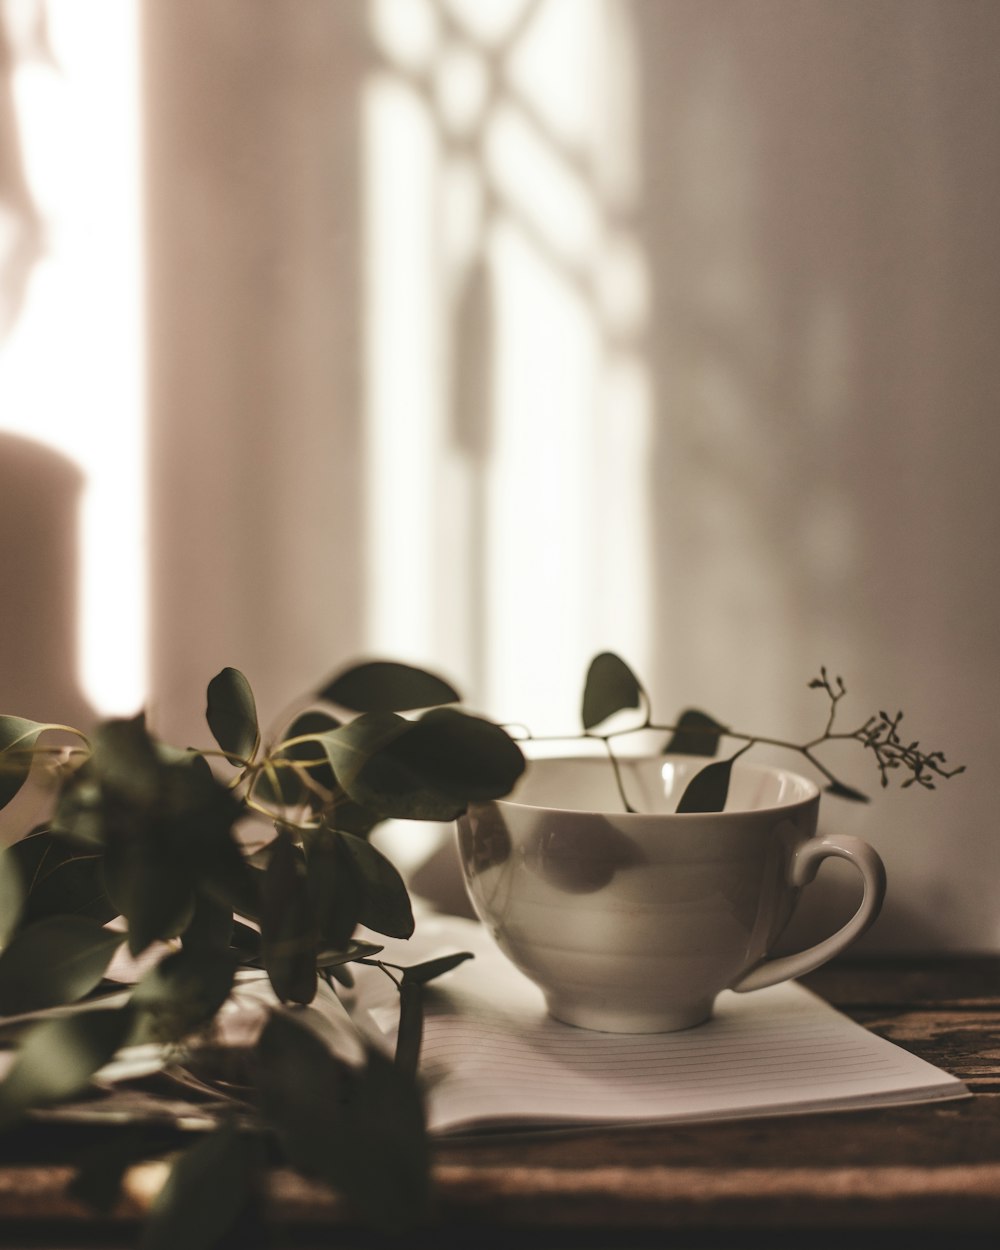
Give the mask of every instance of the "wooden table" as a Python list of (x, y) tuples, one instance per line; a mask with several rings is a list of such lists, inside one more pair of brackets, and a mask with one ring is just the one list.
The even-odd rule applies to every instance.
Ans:
[[(812, 974), (805, 983), (873, 1030), (965, 1080), (975, 1097), (964, 1102), (701, 1125), (577, 1131), (567, 1134), (484, 1137), (435, 1147), (436, 1206), (429, 1227), (404, 1241), (407, 1246), (557, 1248), (693, 1247), (708, 1250), (751, 1245), (809, 1248), (885, 1246), (889, 1237), (908, 1247), (1000, 1247), (1000, 957), (955, 959), (841, 961)], [(143, 1203), (136, 1195), (123, 1201), (107, 1219), (99, 1220), (64, 1195), (71, 1170), (66, 1161), (81, 1143), (42, 1128), (23, 1135), (0, 1156), (0, 1246), (134, 1245)], [(278, 1246), (390, 1246), (346, 1224), (342, 1206), (325, 1191), (281, 1170), (271, 1177), (270, 1198)]]

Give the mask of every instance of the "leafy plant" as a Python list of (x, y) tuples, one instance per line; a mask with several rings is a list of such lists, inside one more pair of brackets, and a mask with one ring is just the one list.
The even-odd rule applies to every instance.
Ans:
[[(387, 1229), (417, 1219), (428, 1197), (428, 1162), (417, 1074), (424, 984), (470, 956), (463, 952), (409, 968), (380, 962), (378, 944), (354, 938), (359, 925), (393, 938), (408, 938), (415, 927), (408, 893), (399, 873), (368, 837), (387, 818), (451, 820), (472, 801), (508, 794), (525, 766), (520, 749), (500, 727), (454, 707), (458, 692), (435, 675), (400, 663), (370, 662), (343, 671), (319, 688), (313, 705), (272, 741), (263, 741), (252, 689), (242, 672), (226, 667), (208, 684), (206, 719), (216, 747), (180, 750), (157, 739), (141, 716), (100, 723), (89, 738), (71, 727), (0, 716), (0, 807), (15, 799), (33, 763), (48, 764), (59, 782), (52, 819), (0, 854), (0, 1016), (46, 1011), (45, 1019), (27, 1025), (12, 1067), (0, 1087), (0, 1130), (15, 1127), (30, 1111), (78, 1097), (121, 1046), (149, 1040), (167, 1045), (179, 1062), (209, 1052), (214, 1018), (231, 993), (240, 966), (263, 968), (280, 1003), (243, 1066), (250, 1076), (232, 1116), (177, 1159), (145, 1233), (144, 1246), (209, 1246), (237, 1225), (257, 1192), (252, 1178), (265, 1157), (263, 1142), (277, 1142), (291, 1163), (345, 1194), (364, 1218)], [(378, 966), (399, 988), (401, 1015), (395, 1063), (369, 1048), (360, 1067), (341, 1060), (299, 1019), (295, 1009), (314, 1000), (320, 981), (350, 983), (352, 963)], [(97, 1001), (110, 960), (124, 942), (134, 957), (160, 942), (169, 950), (127, 995)], [(129, 1156), (118, 1149), (103, 1166), (90, 1159), (75, 1190), (110, 1204)], [(71, 735), (74, 746), (50, 745), (56, 735)]]
[[(0, 715), (0, 808), (15, 798), (34, 764), (49, 766), (58, 784), (52, 819), (0, 854), (0, 1017), (42, 1012), (42, 1020), (24, 1025), (17, 1056), (0, 1089), (0, 1131), (15, 1128), (31, 1111), (81, 1096), (115, 1053), (130, 1042), (158, 1042), (204, 1074), (221, 1055), (231, 1099), (215, 1130), (178, 1156), (144, 1233), (144, 1250), (185, 1243), (190, 1250), (241, 1237), (260, 1201), (256, 1175), (275, 1154), (349, 1198), (363, 1219), (390, 1230), (420, 1218), (429, 1194), (429, 1168), (418, 1074), (425, 985), (471, 956), (463, 951), (406, 968), (380, 959), (381, 945), (355, 936), (359, 926), (391, 938), (408, 938), (415, 928), (410, 900), (400, 874), (368, 838), (384, 819), (452, 820), (472, 801), (500, 798), (511, 790), (525, 767), (522, 751), (503, 728), (456, 708), (458, 693), (439, 677), (406, 665), (375, 660), (335, 674), (280, 734), (264, 740), (251, 686), (241, 672), (226, 667), (208, 683), (206, 717), (216, 747), (180, 750), (156, 738), (142, 716), (100, 723), (90, 737), (73, 728)], [(823, 731), (804, 745), (748, 734), (690, 708), (671, 725), (655, 722), (647, 693), (624, 660), (607, 651), (592, 660), (584, 687), (580, 736), (603, 743), (625, 807), (631, 811), (613, 744), (623, 735), (652, 730), (667, 734), (664, 751), (712, 758), (690, 781), (677, 808), (683, 813), (722, 810), (734, 761), (758, 742), (795, 751), (824, 776), (828, 793), (859, 802), (867, 797), (838, 779), (816, 753), (827, 743), (849, 739), (873, 755), (884, 787), (895, 771), (925, 789), (964, 770), (900, 736), (901, 716), (880, 712), (849, 732), (834, 727), (845, 686), (823, 669), (812, 683), (830, 702)], [(400, 1016), (394, 1060), (369, 1047), (361, 1064), (343, 1062), (307, 1025), (299, 1008), (313, 1001), (320, 983), (351, 985), (353, 966), (378, 967), (399, 990)], [(235, 1056), (213, 1046), (213, 1023), (243, 968), (264, 969), (279, 1003), (249, 1053)], [(163, 1148), (162, 1136), (139, 1133), (87, 1158), (72, 1191), (104, 1209), (111, 1205), (128, 1162)], [(167, 951), (127, 994), (103, 978), (123, 942), (134, 957), (163, 942)], [(741, 744), (732, 756), (715, 759), (725, 738)], [(50, 745), (57, 733), (74, 745)]]

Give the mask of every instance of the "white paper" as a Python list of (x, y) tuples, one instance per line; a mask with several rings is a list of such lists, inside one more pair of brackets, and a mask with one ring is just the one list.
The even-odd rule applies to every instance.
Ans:
[[(427, 986), (421, 1070), (428, 1084), (428, 1126), (441, 1132), (477, 1128), (636, 1122), (698, 1121), (876, 1106), (968, 1096), (964, 1083), (850, 1020), (803, 987), (790, 983), (746, 994), (725, 991), (718, 999), (713, 1019), (697, 1028), (668, 1034), (618, 1035), (575, 1028), (549, 1018), (541, 992), (506, 960), (480, 925), (452, 918), (425, 918), (410, 942), (387, 942), (381, 958), (407, 966), (457, 950), (472, 950), (476, 957)], [(399, 1017), (395, 987), (375, 969), (359, 969), (354, 1018), (392, 1038)]]

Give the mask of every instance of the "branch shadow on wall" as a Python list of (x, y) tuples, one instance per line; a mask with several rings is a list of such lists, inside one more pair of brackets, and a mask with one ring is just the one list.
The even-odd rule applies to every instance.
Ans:
[[(33, 268), (42, 251), (43, 227), (29, 188), (25, 174), (13, 86), (14, 52), (4, 22), (4, 15), (0, 12), (0, 342), (12, 326), (23, 306)], [(37, 39), (41, 47), (45, 45), (44, 32), (38, 32)]]

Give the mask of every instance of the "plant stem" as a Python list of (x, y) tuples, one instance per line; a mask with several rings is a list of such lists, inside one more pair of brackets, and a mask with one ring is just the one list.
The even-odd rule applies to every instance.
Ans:
[(603, 743), (614, 773), (615, 781), (623, 804), (627, 813), (636, 814), (636, 809), (630, 803), (625, 792), (619, 761), (611, 747), (610, 736), (600, 736)]
[(361, 959), (354, 961), (360, 964), (379, 968), (395, 985), (398, 991), (401, 987), (402, 981), (396, 978), (390, 970), (388, 965), (382, 961), (375, 959)]

